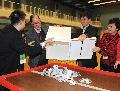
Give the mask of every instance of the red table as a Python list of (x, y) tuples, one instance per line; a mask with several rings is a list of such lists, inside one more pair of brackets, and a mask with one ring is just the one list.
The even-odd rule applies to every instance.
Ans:
[[(54, 65), (55, 64), (47, 64), (49, 65), (40, 66), (36, 68), (33, 69), (20, 72), (18, 72), (6, 75), (0, 77), (0, 85), (4, 86), (8, 88), (13, 91), (103, 91), (104, 88), (105, 90), (106, 91), (120, 91), (120, 73), (116, 73), (100, 71), (95, 69), (86, 68), (75, 66), (68, 65), (62, 64), (56, 64), (58, 65), (68, 67), (70, 69), (74, 70), (79, 71), (82, 77), (91, 79), (92, 80), (92, 84), (91, 82), (90, 87), (95, 87), (93, 88), (91, 88), (87, 87), (78, 85), (70, 85), (66, 82), (61, 82), (61, 83), (56, 80), (55, 79), (50, 77), (42, 76), (39, 74), (31, 72), (33, 70), (41, 71), (45, 68), (48, 68)], [(94, 88), (99, 88), (103, 90), (99, 90), (95, 89)], [(76, 78), (78, 79), (82, 78), (80, 77)]]

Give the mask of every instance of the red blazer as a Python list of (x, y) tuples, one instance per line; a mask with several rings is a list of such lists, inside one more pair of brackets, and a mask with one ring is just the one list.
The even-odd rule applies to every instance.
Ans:
[(120, 61), (120, 37), (117, 45), (117, 53), (116, 60), (119, 61)]
[[(99, 46), (101, 50), (101, 56), (102, 54), (101, 58), (101, 62), (108, 65), (113, 66), (114, 66), (114, 65), (116, 61), (117, 50), (117, 46), (119, 38), (118, 32), (116, 35), (112, 35), (108, 33), (106, 33), (104, 34), (103, 35), (100, 41)], [(103, 59), (103, 57), (108, 57), (108, 59)], [(120, 54), (120, 50), (119, 52), (118, 56)], [(109, 64), (108, 62), (109, 60)]]

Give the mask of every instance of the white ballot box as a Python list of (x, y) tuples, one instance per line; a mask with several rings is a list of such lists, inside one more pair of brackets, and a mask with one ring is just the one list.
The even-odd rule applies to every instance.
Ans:
[(68, 60), (69, 58), (69, 49), (70, 51), (69, 47), (70, 49), (70, 44), (69, 43), (71, 42), (59, 42), (61, 41), (57, 42), (58, 41), (54, 42), (55, 43), (51, 46), (48, 46), (46, 49), (46, 59), (53, 59), (64, 60)]
[(78, 40), (72, 40), (69, 42), (62, 42), (58, 41), (54, 42), (55, 43), (51, 46), (48, 46), (46, 49), (46, 57), (47, 59), (51, 59), (66, 60), (70, 60), (85, 59), (91, 59), (93, 54), (92, 49), (95, 45), (96, 39), (95, 37), (91, 38), (87, 38), (83, 41), (85, 42), (82, 42)]
[(53, 26), (49, 26), (49, 28), (46, 36), (46, 40), (49, 38), (53, 38), (53, 41), (55, 41), (53, 45), (52, 46), (48, 46), (46, 49), (46, 59), (53, 59), (64, 60), (68, 60), (69, 58), (69, 53), (70, 43), (69, 45), (71, 38), (71, 27), (65, 27)]

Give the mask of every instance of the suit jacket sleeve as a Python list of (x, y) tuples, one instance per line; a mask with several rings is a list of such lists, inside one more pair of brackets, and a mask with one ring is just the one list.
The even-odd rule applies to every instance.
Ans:
[(86, 33), (89, 38), (92, 37), (98, 37), (98, 28), (91, 26), (91, 29), (90, 27), (87, 33), (86, 31)]
[(95, 27), (93, 30), (94, 30), (91, 35), (91, 37), (96, 37), (97, 38), (95, 46), (96, 45), (97, 47), (100, 40), (100, 37), (98, 33), (99, 29), (98, 31), (98, 28)]
[(73, 38), (77, 38), (82, 34), (82, 30), (81, 29), (77, 29), (73, 31), (75, 31), (75, 33), (72, 33), (71, 36), (72, 40)]
[[(34, 46), (29, 46), (28, 51), (30, 57), (34, 57), (35, 56), (42, 53), (42, 45), (41, 47), (40, 43), (33, 43)], [(31, 41), (35, 41), (33, 40), (34, 38), (33, 39), (31, 33), (27, 32), (29, 33), (26, 33), (26, 42), (27, 46), (29, 42), (30, 43)]]
[(96, 43), (95, 45), (98, 46), (98, 43), (100, 39), (98, 32), (98, 28), (94, 27), (95, 26), (90, 26), (89, 29), (90, 30), (86, 32), (87, 35), (90, 39), (92, 37), (96, 37), (97, 38)]
[(31, 47), (26, 44), (23, 39), (21, 35), (19, 34), (15, 35), (15, 36), (13, 40), (14, 40), (12, 43), (13, 49), (15, 50), (20, 54), (25, 54), (23, 53), (27, 54), (26, 53), (29, 55), (35, 55), (40, 52), (41, 52), (42, 48), (40, 45), (36, 47)]

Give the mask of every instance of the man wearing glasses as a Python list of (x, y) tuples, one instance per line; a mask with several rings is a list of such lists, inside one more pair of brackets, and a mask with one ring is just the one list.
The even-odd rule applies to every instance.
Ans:
[[(34, 14), (36, 15), (31, 15), (30, 18), (30, 23), (32, 24), (33, 28), (34, 29), (29, 30), (26, 34), (26, 43), (32, 43), (31, 46), (32, 44), (31, 48), (33, 45), (35, 49), (35, 45), (37, 49), (37, 45), (41, 45), (43, 48), (42, 51), (37, 54), (33, 55), (31, 55), (33, 54), (29, 55), (30, 61), (29, 59), (29, 64), (30, 68), (31, 68), (42, 65), (47, 64), (48, 60), (46, 58), (46, 52), (45, 47), (42, 46), (44, 46), (45, 42), (49, 41), (49, 42), (53, 40), (51, 39), (49, 39), (45, 41), (45, 38), (46, 36), (42, 28), (41, 27), (41, 21), (38, 15)], [(33, 51), (34, 53), (34, 50)]]

